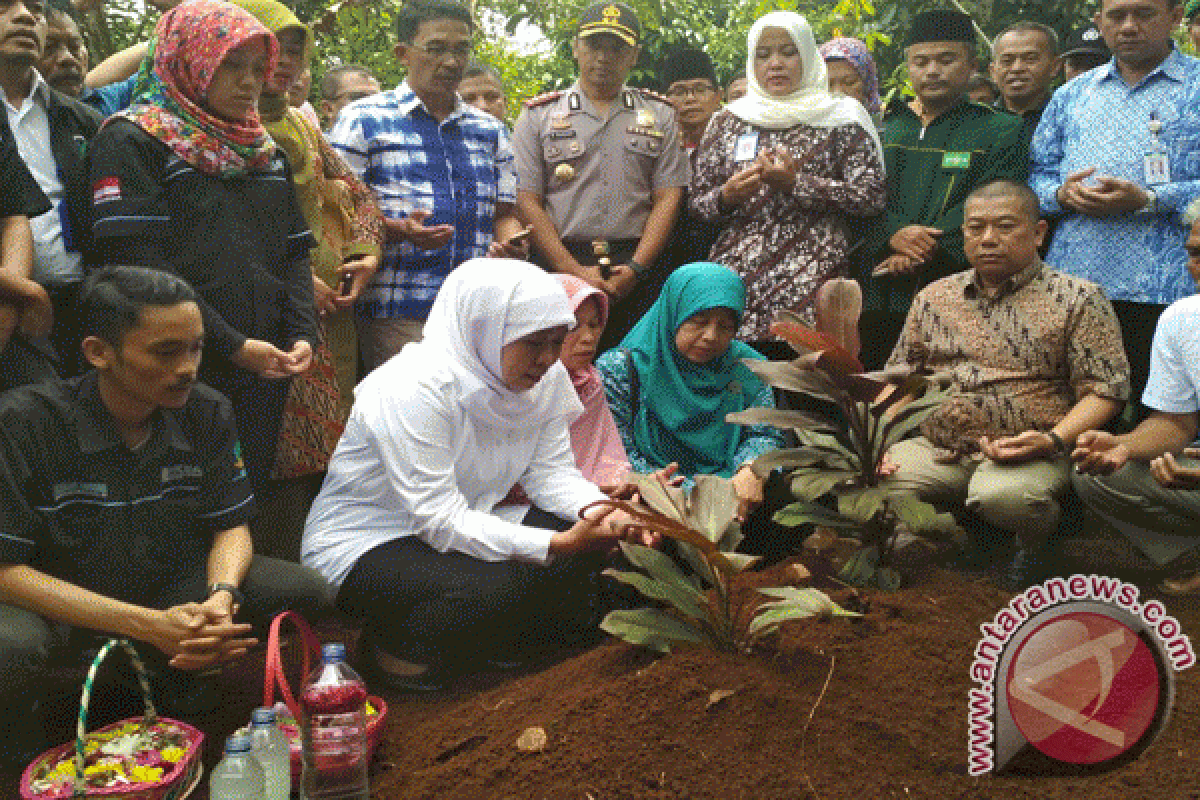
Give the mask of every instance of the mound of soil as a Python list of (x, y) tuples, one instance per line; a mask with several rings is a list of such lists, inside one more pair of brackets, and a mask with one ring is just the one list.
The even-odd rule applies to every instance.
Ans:
[[(372, 771), (372, 797), (390, 800), (559, 800), (706, 800), (930, 798), (1200, 798), (1200, 669), (1178, 674), (1174, 712), (1168, 728), (1139, 760), (1114, 772), (1086, 777), (968, 777), (966, 770), (968, 672), (981, 623), (990, 620), (1011, 596), (983, 583), (935, 569), (915, 586), (894, 593), (830, 591), (841, 604), (866, 609), (862, 619), (824, 618), (789, 623), (750, 655), (730, 655), (692, 646), (661, 656), (613, 641), (533, 671), (474, 675), (460, 680), (451, 692), (432, 696), (386, 695), (392, 715)], [(223, 677), (229, 700), (219, 711), (195, 721), (212, 737), (205, 750), (208, 768), (218, 762), (222, 738), (245, 721), (261, 696), (262, 658), (248, 659)], [(1194, 603), (1166, 602), (1187, 633), (1200, 641), (1200, 611)], [(785, 566), (749, 578), (757, 586), (788, 583)], [(517, 740), (534, 727), (545, 733), (540, 749), (520, 749)], [(322, 638), (353, 641), (354, 631), (337, 624), (321, 629)], [(62, 700), (61, 740), (69, 736), (70, 697)]]
[[(791, 623), (756, 653), (739, 657), (692, 646), (661, 657), (613, 641), (563, 663), (420, 713), (398, 703), (392, 712), (408, 716), (408, 723), (392, 727), (375, 778), (373, 796), (383, 798), (655, 798), (790, 800), (798, 798), (1063, 798), (1084, 792), (1088, 798), (1200, 798), (1197, 671), (1181, 673), (1171, 726), (1140, 760), (1115, 772), (1083, 778), (973, 778), (966, 774), (968, 672), (981, 623), (990, 620), (1011, 596), (951, 573), (935, 572), (922, 585), (893, 593), (864, 595), (868, 611), (863, 619), (826, 618)], [(548, 741), (542, 752), (522, 752), (516, 740), (529, 727), (542, 727)], [(1200, 613), (1173, 607), (1185, 630), (1200, 631)], [(779, 573), (754, 576), (760, 586), (783, 583)], [(844, 591), (830, 593), (848, 606), (855, 600)]]

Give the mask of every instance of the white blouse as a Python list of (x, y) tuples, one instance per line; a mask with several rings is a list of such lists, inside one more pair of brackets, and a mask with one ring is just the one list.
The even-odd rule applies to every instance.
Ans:
[(302, 543), (302, 561), (339, 587), (359, 558), (374, 547), (398, 537), (415, 535), (439, 552), (457, 551), (485, 561), (522, 560), (546, 563), (552, 531), (523, 526), (497, 516), (492, 510), (518, 481), (535, 506), (571, 521), (585, 505), (607, 497), (578, 471), (571, 446), (567, 418), (562, 415), (519, 431), (499, 431), (479, 424), (467, 414), (459, 400), (463, 393), (457, 377), (448, 367), (416, 380), (404, 371), (404, 359), (394, 358), (376, 370), (396, 373), (373, 375), (372, 392), (361, 386), (344, 433), (332, 457), (328, 474), (307, 518)]

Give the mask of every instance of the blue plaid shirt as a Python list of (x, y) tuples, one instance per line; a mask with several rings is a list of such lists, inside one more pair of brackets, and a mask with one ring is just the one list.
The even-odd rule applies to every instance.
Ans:
[(1094, 166), (1100, 174), (1126, 179), (1145, 186), (1144, 158), (1156, 148), (1149, 126), (1152, 113), (1163, 124), (1159, 139), (1169, 158), (1170, 182), (1154, 186), (1159, 208), (1155, 213), (1127, 213), (1099, 218), (1067, 211), (1056, 231), (1045, 262), (1064, 272), (1099, 283), (1111, 299), (1165, 305), (1195, 292), (1195, 285), (1188, 273), (1184, 244), (1189, 232), (1182, 224), (1182, 214), (1200, 194), (1200, 61), (1175, 50), (1153, 71), (1132, 88), (1125, 83), (1114, 61), (1081, 75), (1056, 91), (1046, 108), (1032, 140), (1030, 184), (1039, 197), (1044, 214), (1063, 213), (1054, 195), (1070, 173)]
[(359, 312), (371, 318), (425, 318), (448, 272), (470, 258), (484, 256), (492, 240), (496, 204), (516, 202), (514, 154), (505, 124), (459, 100), (456, 109), (441, 123), (432, 118), (405, 81), (396, 89), (354, 102), (343, 109), (328, 138), (356, 174), (377, 193), (382, 212), (388, 218), (401, 219), (414, 210), (432, 211), (425, 225), (450, 224), (455, 230), (450, 242), (438, 250), (422, 250), (408, 242), (388, 241), (380, 267), (360, 301)]

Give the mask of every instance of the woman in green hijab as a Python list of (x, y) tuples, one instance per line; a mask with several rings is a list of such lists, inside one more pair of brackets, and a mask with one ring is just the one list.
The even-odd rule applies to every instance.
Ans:
[(733, 271), (718, 264), (701, 262), (681, 266), (670, 275), (654, 305), (622, 341), (621, 346), (602, 355), (595, 363), (602, 376), (608, 401), (634, 471), (651, 472), (675, 462), (681, 475), (713, 474), (731, 478), (739, 497), (743, 520), (763, 499), (763, 483), (748, 466), (758, 455), (784, 445), (781, 433), (770, 427), (742, 427), (725, 422), (726, 414), (754, 407), (774, 407), (772, 391), (742, 364), (742, 359), (763, 359), (762, 355), (746, 344), (732, 340), (742, 317), (745, 294), (743, 280)]

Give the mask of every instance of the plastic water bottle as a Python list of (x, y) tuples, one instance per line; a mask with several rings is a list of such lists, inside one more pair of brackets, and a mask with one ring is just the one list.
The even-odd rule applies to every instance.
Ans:
[(258, 760), (264, 772), (265, 778), (265, 800), (288, 800), (291, 792), (291, 768), (290, 751), (287, 738), (277, 725), (275, 709), (271, 708), (258, 708), (253, 712), (250, 733), (253, 754)]
[(308, 679), (301, 696), (301, 704), (304, 710), (303, 731), (303, 763), (302, 792), (304, 800), (369, 800), (365, 704), (367, 699), (367, 688), (361, 679), (345, 662), (345, 645), (333, 642), (323, 646), (321, 664)]
[(250, 736), (243, 734), (235, 734), (227, 739), (224, 757), (214, 770), (210, 778), (210, 800), (263, 800), (265, 789), (264, 771), (252, 753), (252, 745)]

